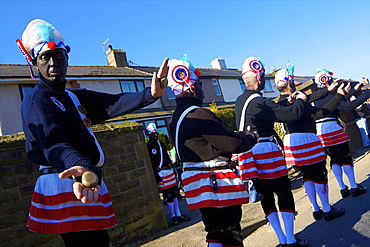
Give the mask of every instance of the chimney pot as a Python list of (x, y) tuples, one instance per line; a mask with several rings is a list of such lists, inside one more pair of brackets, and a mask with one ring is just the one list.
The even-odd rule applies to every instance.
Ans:
[(213, 69), (227, 69), (225, 61), (225, 59), (221, 58), (215, 58), (215, 59), (211, 61), (211, 65)]

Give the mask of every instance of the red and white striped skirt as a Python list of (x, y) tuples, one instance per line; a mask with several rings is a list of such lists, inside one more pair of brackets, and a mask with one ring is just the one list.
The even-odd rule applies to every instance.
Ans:
[(293, 165), (300, 166), (313, 164), (322, 161), (326, 160), (326, 156), (323, 148), (319, 139), (317, 135), (313, 133), (293, 133), (289, 134), (286, 134), (284, 138), (284, 145), (286, 164), (289, 165)]
[[(331, 146), (339, 144), (350, 141), (349, 135), (345, 132), (344, 128), (335, 121), (323, 121), (325, 122), (320, 122), (316, 123), (317, 133), (323, 147)], [(325, 118), (328, 119), (332, 119), (330, 118)]]
[[(202, 171), (198, 170), (186, 171), (182, 172), (182, 181), (184, 186), (185, 196), (189, 209), (193, 210), (204, 207), (223, 207), (235, 205), (245, 204), (249, 202), (249, 198), (248, 193), (244, 184), (240, 179), (238, 175), (234, 173), (231, 169), (214, 170), (213, 172), (217, 182), (218, 190), (215, 190), (211, 184), (211, 171)], [(228, 162), (222, 159), (216, 159), (214, 160), (196, 163), (189, 163), (187, 162), (183, 164), (184, 168), (194, 167), (201, 168), (224, 166), (228, 164)]]
[(177, 181), (173, 170), (172, 169), (168, 169), (166, 170), (162, 170), (157, 174), (161, 177), (164, 184), (162, 185), (158, 185), (158, 189), (162, 190), (175, 186), (177, 183)]
[(82, 231), (102, 229), (108, 229), (118, 224), (115, 214), (115, 210), (112, 204), (112, 201), (106, 186), (102, 180), (100, 194), (97, 202), (83, 204), (81, 201), (76, 198), (73, 192), (73, 180), (69, 179), (60, 179), (57, 172), (52, 174), (41, 175), (37, 180), (32, 197), (27, 226), (30, 231), (46, 234), (58, 234), (77, 231)]
[(238, 158), (239, 162), (240, 176), (242, 180), (253, 179), (251, 178), (269, 179), (273, 179), (287, 175), (288, 171), (282, 150), (280, 149), (278, 145), (272, 142), (260, 142), (255, 145), (252, 149), (244, 153), (240, 154)]

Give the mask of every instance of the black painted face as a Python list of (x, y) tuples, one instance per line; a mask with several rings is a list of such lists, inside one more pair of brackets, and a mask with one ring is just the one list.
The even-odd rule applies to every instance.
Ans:
[(264, 71), (261, 71), (259, 75), (260, 77), (260, 83), (258, 89), (258, 91), (262, 91), (265, 87), (265, 75)]
[(151, 132), (153, 133), (149, 134), (149, 136), (148, 136), (150, 141), (155, 142), (157, 142), (158, 138), (158, 132)]
[(68, 57), (65, 50), (63, 49), (54, 49), (56, 50), (51, 50), (43, 52), (38, 55), (36, 59), (36, 65), (42, 75), (45, 79), (49, 81), (58, 83), (65, 82), (65, 77), (67, 72), (68, 62)]
[(292, 90), (292, 92), (295, 92), (296, 91), (296, 87), (294, 81), (295, 80), (289, 80), (289, 85)]

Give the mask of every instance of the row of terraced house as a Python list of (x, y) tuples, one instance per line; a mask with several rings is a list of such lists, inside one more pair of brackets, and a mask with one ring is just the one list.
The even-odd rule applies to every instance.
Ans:
[[(107, 53), (108, 66), (69, 66), (66, 78), (67, 80), (67, 88), (82, 88), (114, 94), (124, 92), (135, 92), (140, 91), (145, 87), (150, 87), (151, 81), (152, 73), (158, 70), (158, 67), (142, 66), (129, 66), (127, 61), (126, 52), (121, 50), (115, 50), (110, 47)], [(30, 79), (28, 66), (16, 64), (0, 64), (0, 135), (10, 135), (22, 132), (20, 109), (21, 102), (24, 96), (38, 81)], [(212, 68), (197, 68), (201, 73), (200, 78), (203, 83), (203, 87), (205, 94), (204, 105), (207, 106), (213, 101), (220, 107), (233, 107), (236, 99), (245, 90), (245, 85), (241, 78), (241, 71), (236, 69), (230, 69), (226, 67), (225, 59), (217, 58), (211, 62)], [(150, 122), (155, 122), (160, 132), (168, 134), (167, 128), (171, 114), (175, 106), (175, 97), (168, 86), (165, 95), (153, 104), (143, 109), (127, 115), (107, 121), (106, 124), (125, 121), (136, 121), (145, 125)], [(266, 76), (266, 85), (264, 91), (264, 96), (270, 98), (274, 98), (278, 96), (278, 92), (272, 76), (268, 74)], [(306, 76), (302, 77), (296, 76), (296, 82), (301, 84), (310, 80), (314, 77)], [(34, 75), (38, 75), (35, 67), (34, 69)]]

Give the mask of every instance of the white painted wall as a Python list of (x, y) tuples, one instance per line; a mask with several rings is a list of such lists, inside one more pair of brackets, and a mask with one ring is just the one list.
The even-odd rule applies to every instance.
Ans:
[(240, 85), (239, 80), (233, 79), (218, 79), (219, 83), (224, 99), (225, 102), (235, 102), (237, 98), (241, 93), (242, 95), (242, 90)]
[[(37, 83), (37, 81), (26, 80), (28, 81), (11, 81), (7, 82), (3, 81), (0, 85), (0, 135), (9, 135), (17, 133), (22, 131), (21, 117), (20, 115), (21, 99), (20, 92), (17, 84)], [(80, 88), (85, 88), (91, 90), (113, 94), (121, 93), (121, 89), (120, 85), (119, 80), (109, 80), (100, 79), (96, 80), (76, 80), (80, 84)], [(162, 106), (160, 98), (154, 103), (144, 108), (144, 109), (157, 108), (161, 108)], [(144, 85), (149, 88), (151, 84), (151, 80), (144, 80)], [(72, 86), (68, 83), (67, 84), (67, 88)]]
[(121, 90), (119, 80), (107, 80), (102, 79), (98, 80), (78, 80), (76, 81), (80, 84), (80, 88), (84, 88), (95, 91), (113, 94), (121, 93)]
[(6, 85), (0, 85), (0, 116), (1, 125), (0, 127), (1, 129), (0, 134), (5, 135), (15, 134), (22, 131), (20, 111), (21, 101), (19, 89), (17, 84), (8, 84)]
[[(242, 90), (239, 83), (239, 80), (227, 79), (218, 79), (222, 92), (225, 101), (228, 102), (235, 102), (237, 98), (241, 93), (242, 95)], [(280, 95), (275, 83), (273, 79), (269, 79), (271, 80), (266, 80), (266, 84), (269, 83), (271, 84), (272, 92), (267, 92), (263, 93), (263, 96), (267, 98), (272, 98), (272, 99), (277, 97)]]

